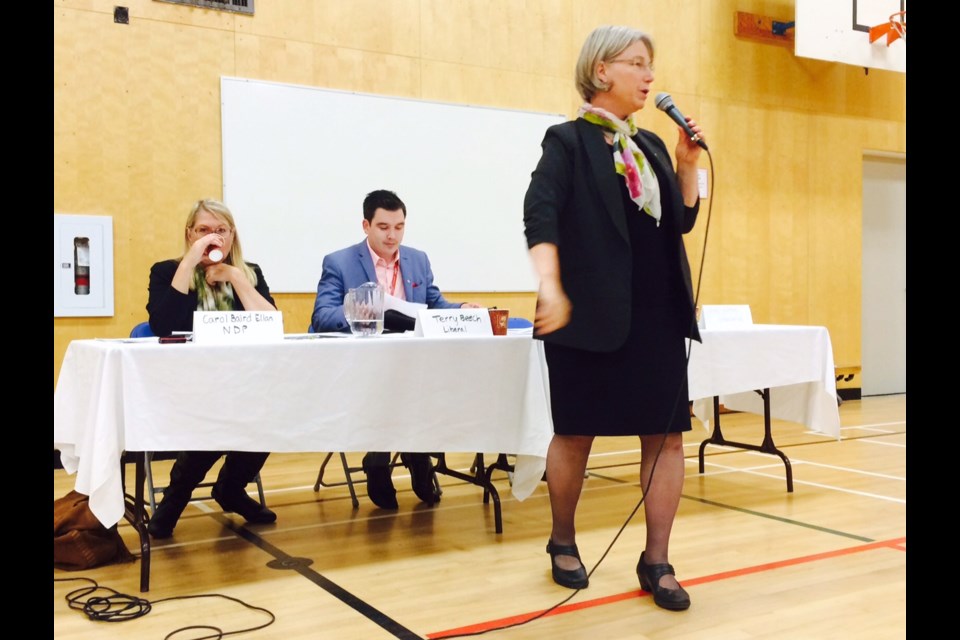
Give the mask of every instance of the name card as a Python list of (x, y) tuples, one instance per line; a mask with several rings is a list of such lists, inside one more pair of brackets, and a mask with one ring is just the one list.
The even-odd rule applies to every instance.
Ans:
[(283, 329), (282, 312), (278, 311), (195, 311), (193, 323), (193, 342), (200, 344), (269, 343), (283, 341)]
[(493, 336), (489, 313), (487, 309), (470, 309), (426, 309), (418, 311), (415, 331), (415, 335), (427, 337)]
[(711, 330), (736, 328), (749, 326), (753, 324), (749, 305), (704, 305), (701, 309), (698, 325), (700, 329)]

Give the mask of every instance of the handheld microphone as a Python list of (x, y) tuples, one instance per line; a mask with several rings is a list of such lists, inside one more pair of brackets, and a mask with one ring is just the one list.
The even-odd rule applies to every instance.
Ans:
[(708, 150), (706, 143), (690, 128), (685, 119), (673, 102), (671, 97), (668, 93), (662, 92), (655, 97), (655, 104), (658, 109), (664, 112), (685, 131), (692, 141), (705, 150)]

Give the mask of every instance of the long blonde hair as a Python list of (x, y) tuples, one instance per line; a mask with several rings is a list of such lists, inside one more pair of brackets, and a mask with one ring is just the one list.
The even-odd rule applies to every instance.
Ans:
[[(256, 287), (258, 281), (255, 272), (243, 259), (242, 248), (235, 222), (232, 213), (226, 205), (219, 201), (212, 199), (201, 199), (194, 204), (186, 221), (184, 239), (184, 255), (193, 244), (190, 239), (190, 233), (196, 222), (197, 218), (201, 211), (205, 211), (229, 226), (232, 236), (232, 243), (230, 252), (224, 257), (223, 262), (237, 267), (243, 271), (249, 281)], [(194, 288), (193, 282), (190, 289)]]

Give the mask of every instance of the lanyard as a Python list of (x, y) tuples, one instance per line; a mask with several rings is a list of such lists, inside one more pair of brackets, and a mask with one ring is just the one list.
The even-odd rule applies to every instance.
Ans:
[(395, 295), (396, 288), (399, 271), (399, 259), (394, 264), (393, 268), (393, 272), (392, 281), (390, 288), (390, 295)]
[[(399, 271), (399, 258), (394, 264), (392, 268), (393, 272), (392, 281), (387, 291), (390, 295), (395, 295)], [(385, 281), (380, 284), (386, 288), (386, 283)]]

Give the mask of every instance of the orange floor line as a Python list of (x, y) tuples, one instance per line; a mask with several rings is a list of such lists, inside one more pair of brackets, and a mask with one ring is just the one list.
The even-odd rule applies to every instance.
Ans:
[[(864, 544), (851, 547), (743, 568), (691, 579), (683, 579), (683, 585), (689, 587), (771, 570), (828, 559), (881, 548), (891, 548), (896, 550), (905, 551), (906, 536), (904, 537)], [(445, 637), (484, 631), (519, 623), (541, 614), (544, 610), (533, 612), (529, 612), (495, 620), (488, 621), (448, 630), (429, 633), (426, 637), (432, 640), (439, 640)], [(542, 617), (548, 617), (640, 597), (649, 597), (648, 592), (639, 589), (558, 607)]]

